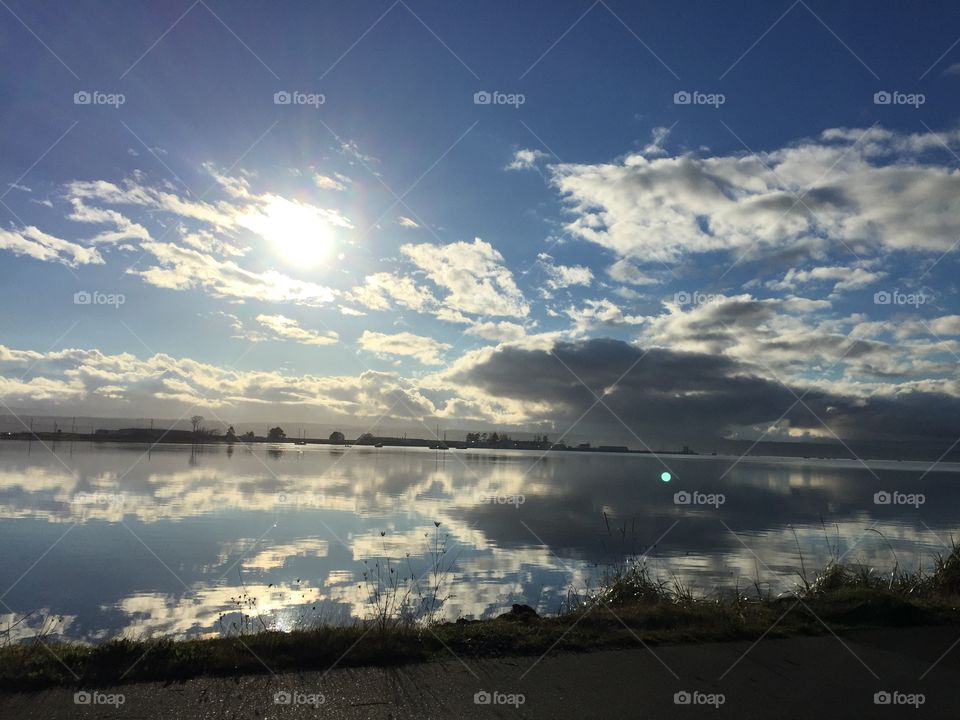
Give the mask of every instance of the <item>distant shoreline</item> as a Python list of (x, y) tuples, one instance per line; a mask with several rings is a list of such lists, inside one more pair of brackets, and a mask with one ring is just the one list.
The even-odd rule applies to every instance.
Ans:
[(133, 428), (117, 430), (100, 430), (93, 433), (24, 431), (0, 433), (0, 439), (10, 440), (56, 442), (133, 442), (173, 444), (222, 445), (267, 444), (279, 443), (305, 445), (388, 447), (423, 447), (437, 450), (472, 449), (620, 453), (641, 454), (700, 455), (686, 448), (679, 450), (633, 450), (626, 446), (580, 444), (575, 446), (569, 446), (564, 444), (523, 440), (508, 440), (496, 443), (436, 440), (421, 438), (402, 438), (373, 436), (341, 441), (319, 438), (294, 438), (286, 436), (280, 439), (263, 436), (244, 437), (238, 436), (232, 439), (222, 435), (198, 434), (188, 430), (162, 430)]
[[(357, 447), (413, 448), (432, 449), (438, 452), (458, 450), (508, 450), (545, 453), (585, 453), (589, 454), (687, 457), (705, 459), (745, 461), (749, 460), (842, 461), (855, 464), (868, 463), (876, 467), (887, 466), (893, 469), (907, 469), (910, 464), (928, 464), (931, 460), (914, 458), (855, 457), (839, 455), (793, 455), (785, 454), (716, 452), (702, 453), (688, 449), (676, 450), (637, 450), (622, 446), (562, 446), (554, 444), (538, 444), (531, 441), (510, 441), (493, 445), (488, 443), (467, 443), (463, 441), (440, 441), (418, 438), (374, 437), (341, 442), (320, 438), (284, 438), (279, 440), (258, 436), (230, 440), (223, 436), (202, 436), (198, 438), (190, 430), (172, 430), (168, 431), (133, 428), (95, 433), (49, 432), (0, 432), (0, 440), (33, 441), (46, 443), (81, 442), (96, 444), (140, 443), (153, 445), (238, 446), (263, 445), (321, 446), (346, 448)], [(925, 470), (957, 471), (952, 467), (960, 462), (953, 458), (943, 458)]]

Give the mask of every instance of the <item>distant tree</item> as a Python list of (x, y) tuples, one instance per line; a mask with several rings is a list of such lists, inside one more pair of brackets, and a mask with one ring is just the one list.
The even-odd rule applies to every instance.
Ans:
[(337, 443), (345, 443), (345, 435), (339, 431), (335, 431), (330, 434), (329, 438), (330, 442)]
[(255, 440), (255, 435), (253, 431), (249, 431), (241, 436), (241, 439), (247, 442), (251, 442)]
[(373, 444), (375, 439), (373, 434), (369, 432), (365, 432), (357, 439), (357, 443), (364, 445)]
[(198, 432), (202, 424), (204, 417), (200, 415), (193, 415), (191, 419), (192, 428), (194, 433)]
[(230, 425), (227, 430), (225, 434), (225, 439), (229, 442), (233, 442), (237, 440), (236, 435), (234, 427)]
[(271, 428), (268, 432), (267, 439), (271, 441), (281, 441), (285, 439), (286, 433), (278, 425), (277, 427)]
[(489, 434), (488, 438), (488, 442), (492, 444), (496, 444), (500, 442), (500, 436), (495, 432)]

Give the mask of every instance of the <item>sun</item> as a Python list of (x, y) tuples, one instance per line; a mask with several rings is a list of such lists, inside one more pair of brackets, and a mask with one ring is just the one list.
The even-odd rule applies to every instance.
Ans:
[(327, 211), (320, 208), (274, 195), (268, 195), (263, 205), (245, 216), (242, 224), (268, 241), (277, 254), (287, 262), (301, 266), (314, 266), (330, 256), (333, 244), (333, 233)]

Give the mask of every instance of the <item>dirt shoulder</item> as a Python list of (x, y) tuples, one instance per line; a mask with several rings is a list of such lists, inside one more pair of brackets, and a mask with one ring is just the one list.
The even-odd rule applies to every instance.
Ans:
[[(912, 717), (956, 719), (960, 714), (960, 699), (955, 686), (960, 668), (960, 626), (942, 626), (858, 631), (812, 637), (640, 647), (631, 649), (473, 660), (459, 657), (396, 668), (338, 668), (331, 671), (196, 679), (178, 683), (138, 683), (112, 687), (56, 688), (30, 693), (0, 694), (0, 717), (53, 720), (79, 718), (383, 718), (488, 718), (628, 717), (667, 718), (691, 716), (751, 718)], [(90, 699), (92, 704), (76, 704), (76, 692), (81, 700)], [(876, 704), (875, 697), (892, 700), (889, 704)]]

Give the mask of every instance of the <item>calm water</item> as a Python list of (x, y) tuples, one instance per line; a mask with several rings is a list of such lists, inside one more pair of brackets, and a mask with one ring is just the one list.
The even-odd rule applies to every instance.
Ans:
[[(929, 463), (858, 463), (841, 461), (746, 459), (731, 468), (736, 458), (653, 457), (565, 453), (545, 456), (525, 452), (266, 446), (160, 446), (66, 443), (46, 448), (38, 443), (0, 442), (0, 620), (3, 628), (34, 612), (12, 632), (20, 637), (36, 632), (50, 616), (64, 616), (57, 633), (91, 641), (123, 633), (131, 636), (192, 635), (219, 632), (221, 614), (236, 618), (238, 596), (247, 592), (268, 625), (281, 628), (368, 616), (370, 588), (362, 573), (388, 557), (399, 573), (421, 575), (431, 566), (429, 552), (437, 542), (449, 548), (441, 563), (450, 567), (443, 616), (487, 616), (522, 601), (554, 613), (568, 590), (594, 587), (605, 567), (626, 555), (644, 553), (654, 572), (705, 588), (761, 585), (777, 592), (793, 588), (800, 544), (808, 568), (825, 563), (834, 545), (849, 559), (889, 571), (895, 553), (902, 567), (925, 563), (950, 540), (960, 506), (960, 466), (942, 465), (928, 473)], [(875, 504), (874, 494), (894, 490), (915, 504)], [(675, 492), (695, 493), (701, 504), (675, 504)], [(673, 477), (663, 483), (664, 463)]]

